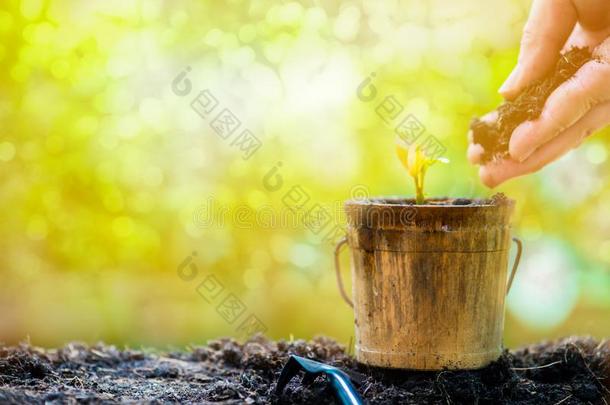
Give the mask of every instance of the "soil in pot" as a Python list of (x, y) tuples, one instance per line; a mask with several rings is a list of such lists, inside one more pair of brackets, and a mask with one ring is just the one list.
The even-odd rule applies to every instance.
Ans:
[(513, 131), (519, 124), (525, 121), (536, 119), (540, 114), (548, 97), (558, 86), (576, 73), (580, 67), (593, 58), (591, 52), (588, 48), (582, 48), (574, 47), (559, 58), (554, 70), (545, 77), (529, 86), (518, 96), (514, 100), (505, 102), (497, 108), (497, 118), (494, 122), (490, 122), (475, 118), (470, 125), (472, 131), (473, 143), (482, 145), (484, 151), (482, 158), (483, 163), (508, 156), (508, 144)]
[[(502, 193), (496, 193), (490, 198), (432, 198), (426, 199), (422, 205), (425, 206), (474, 206), (497, 205), (503, 204), (508, 202), (508, 198)], [(376, 204), (398, 205), (417, 206), (415, 199), (409, 198), (408, 199), (402, 198), (372, 198), (365, 203)]]

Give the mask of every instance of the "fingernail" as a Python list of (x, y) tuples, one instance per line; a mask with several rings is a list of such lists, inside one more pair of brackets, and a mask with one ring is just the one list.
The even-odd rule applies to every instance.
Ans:
[(528, 121), (521, 124), (513, 131), (509, 144), (509, 153), (511, 157), (519, 162), (523, 162), (525, 160), (530, 156), (533, 151), (528, 145), (528, 138), (530, 138), (533, 125), (532, 121)]
[(516, 86), (518, 83), (518, 79), (520, 75), (521, 68), (519, 63), (513, 70), (508, 77), (501, 86), (498, 91), (502, 96), (506, 97), (511, 95), (516, 90)]

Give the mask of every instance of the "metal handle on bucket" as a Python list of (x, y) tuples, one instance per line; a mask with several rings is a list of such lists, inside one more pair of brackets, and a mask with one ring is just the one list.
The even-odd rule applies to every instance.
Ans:
[[(348, 296), (345, 290), (341, 276), (340, 269), (340, 262), (339, 258), (341, 250), (347, 242), (347, 237), (344, 237), (337, 243), (334, 254), (337, 283), (340, 293), (342, 297), (347, 304), (353, 308), (353, 302)], [(508, 294), (511, 288), (517, 270), (519, 265), (522, 253), (522, 244), (521, 240), (516, 237), (513, 237), (512, 240), (516, 243), (517, 247), (517, 253), (513, 265), (510, 276), (508, 281), (507, 286), (506, 294)]]
[(334, 256), (335, 262), (335, 268), (337, 280), (338, 287), (341, 295), (344, 300), (349, 306), (353, 308), (353, 302), (348, 296), (345, 291), (340, 272), (340, 262), (339, 258), (342, 247), (347, 243), (347, 237), (343, 237), (337, 244), (335, 248)]
[(513, 237), (512, 240), (516, 243), (517, 247), (517, 253), (514, 261), (509, 280), (508, 281), (506, 294), (508, 294), (512, 285), (518, 266), (519, 265), (522, 253), (522, 244), (521, 240), (516, 237)]

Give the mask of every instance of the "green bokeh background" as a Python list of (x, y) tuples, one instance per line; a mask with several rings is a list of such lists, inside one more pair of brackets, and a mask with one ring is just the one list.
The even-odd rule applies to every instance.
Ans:
[[(445, 146), (450, 165), (430, 168), (425, 187), (429, 196), (488, 196), (493, 194), (478, 183), (477, 170), (465, 161), (467, 127), (472, 117), (492, 110), (501, 100), (496, 91), (516, 61), (520, 32), (528, 12), (529, 1), (277, 1), (8, 1), (0, 5), (0, 290), (0, 342), (13, 343), (29, 338), (33, 344), (49, 346), (77, 340), (135, 345), (177, 346), (235, 333), (237, 325), (249, 314), (256, 314), (272, 338), (309, 337), (322, 333), (348, 343), (353, 333), (353, 315), (337, 293), (332, 266), (333, 246), (287, 211), (281, 199), (295, 185), (309, 194), (308, 206), (321, 203), (341, 225), (340, 203), (354, 195), (413, 195), (412, 183), (394, 155), (394, 131), (375, 112), (385, 97), (393, 96)], [(498, 188), (518, 202), (513, 231), (525, 241), (525, 257), (508, 304), (505, 339), (508, 346), (569, 334), (590, 334), (600, 337), (610, 335), (610, 201), (607, 130), (593, 136), (583, 146), (541, 172)], [(262, 141), (262, 147), (247, 161), (229, 140), (224, 140), (189, 106), (194, 97), (206, 88)], [(221, 298), (231, 291), (247, 308), (241, 318), (231, 325), (197, 291), (197, 286), (211, 273), (223, 286)], [(378, 95), (372, 102), (360, 101), (355, 90), (373, 72)], [(188, 66), (192, 90), (188, 96), (176, 96), (170, 83)], [(284, 187), (275, 193), (264, 187), (263, 176), (279, 163)], [(178, 276), (176, 267), (195, 251), (196, 279), (186, 282)]]

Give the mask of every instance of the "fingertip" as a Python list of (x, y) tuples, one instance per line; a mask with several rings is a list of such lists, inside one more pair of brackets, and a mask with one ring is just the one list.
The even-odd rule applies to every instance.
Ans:
[(513, 99), (518, 93), (520, 89), (519, 86), (519, 79), (521, 75), (521, 68), (518, 64), (513, 70), (505, 81), (501, 86), (497, 92), (504, 98), (508, 100)]
[(479, 170), (479, 176), (483, 184), (489, 188), (493, 189), (497, 185), (497, 181), (492, 171), (489, 166), (482, 166)]
[(531, 154), (534, 148), (531, 144), (533, 138), (532, 134), (533, 124), (530, 120), (519, 125), (512, 133), (509, 143), (509, 153), (512, 159), (521, 162), (527, 159)]
[(479, 164), (481, 163), (482, 155), (484, 154), (484, 150), (482, 146), (479, 144), (470, 144), (468, 147), (467, 153), (467, 157), (471, 164)]
[(505, 88), (504, 85), (498, 90), (498, 93), (506, 100), (513, 100), (518, 94), (519, 90), (512, 87), (508, 88)]
[(498, 116), (499, 116), (498, 110), (492, 110), (481, 117), (480, 120), (489, 124), (493, 124), (494, 123), (498, 120)]

